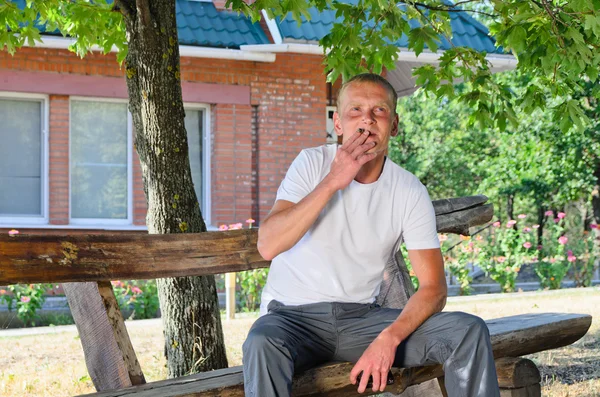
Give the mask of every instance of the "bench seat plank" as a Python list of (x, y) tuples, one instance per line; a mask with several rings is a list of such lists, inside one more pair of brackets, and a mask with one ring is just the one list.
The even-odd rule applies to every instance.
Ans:
[[(487, 321), (496, 358), (518, 356), (569, 345), (584, 336), (591, 325), (592, 316), (582, 314), (544, 313), (542, 314), (526, 314), (495, 319)], [(123, 397), (127, 396), (148, 397), (215, 397), (243, 397), (243, 376), (241, 367), (233, 367), (174, 379), (155, 382), (116, 391), (101, 392), (87, 395), (97, 397)], [(361, 396), (356, 391), (356, 387), (349, 384), (348, 375), (353, 365), (349, 363), (336, 363), (315, 368), (298, 375), (294, 382), (294, 396), (320, 395), (325, 396)], [(441, 365), (406, 369), (394, 368), (395, 384), (385, 390), (394, 393), (400, 393), (408, 387), (443, 375)]]

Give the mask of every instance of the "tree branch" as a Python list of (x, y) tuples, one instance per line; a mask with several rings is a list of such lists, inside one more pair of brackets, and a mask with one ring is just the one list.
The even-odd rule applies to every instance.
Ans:
[(477, 10), (461, 9), (455, 9), (460, 4), (464, 4), (474, 2), (478, 0), (464, 0), (466, 1), (459, 2), (455, 4), (451, 7), (446, 8), (444, 7), (436, 7), (428, 5), (423, 3), (406, 1), (400, 1), (400, 3), (412, 5), (416, 7), (417, 6), (433, 11), (458, 12), (469, 12), (487, 16), (491, 18), (495, 18), (499, 16), (498, 15), (486, 13), (487, 12)]

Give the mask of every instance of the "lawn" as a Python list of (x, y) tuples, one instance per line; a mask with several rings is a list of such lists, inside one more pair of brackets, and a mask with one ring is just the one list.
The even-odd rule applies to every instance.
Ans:
[[(463, 311), (475, 314), (487, 319), (524, 313), (557, 312), (584, 313), (591, 314), (594, 318), (591, 329), (585, 337), (574, 345), (529, 356), (541, 367), (543, 382), (542, 395), (553, 397), (585, 397), (600, 396), (600, 288), (590, 288), (543, 292), (532, 292), (501, 295), (482, 295), (470, 297), (450, 297), (445, 311)], [(0, 330), (0, 395), (6, 397), (47, 396), (69, 396), (92, 392), (94, 389), (86, 370), (81, 345), (75, 330), (65, 332), (26, 336), (4, 336)], [(160, 380), (166, 377), (165, 361), (162, 355), (162, 329), (158, 320), (145, 320), (127, 323), (129, 332), (147, 381)], [(241, 345), (256, 316), (246, 314), (235, 320), (223, 320), (229, 364), (233, 366), (241, 364)]]

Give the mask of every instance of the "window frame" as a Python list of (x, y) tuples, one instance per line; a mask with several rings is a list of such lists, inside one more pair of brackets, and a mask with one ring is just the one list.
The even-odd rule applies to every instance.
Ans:
[[(191, 110), (203, 110), (203, 127), (201, 140), (203, 145), (202, 150), (203, 159), (202, 164), (204, 183), (202, 187), (202, 192), (203, 196), (201, 206), (202, 216), (208, 229), (212, 225), (211, 174), (211, 169), (212, 143), (211, 139), (212, 135), (211, 124), (211, 112), (212, 108), (210, 104), (183, 102), (184, 111)], [(189, 155), (189, 141), (188, 143), (188, 157)]]
[(30, 225), (35, 226), (44, 225), (49, 223), (49, 131), (49, 96), (43, 94), (25, 93), (4, 91), (0, 91), (0, 99), (15, 100), (23, 100), (36, 102), (40, 103), (41, 118), (40, 133), (41, 159), (41, 168), (40, 172), (41, 176), (41, 201), (40, 216), (4, 216), (0, 215), (0, 227), (9, 226), (7, 227)]
[[(131, 113), (129, 112), (127, 99), (96, 97), (69, 96), (69, 169), (69, 198), (68, 202), (69, 210), (69, 225), (94, 227), (115, 226), (133, 226), (133, 125)], [(95, 218), (72, 218), (72, 180), (71, 169), (72, 155), (71, 151), (73, 142), (72, 135), (72, 101), (115, 103), (125, 104), (127, 113), (127, 210), (127, 219)]]

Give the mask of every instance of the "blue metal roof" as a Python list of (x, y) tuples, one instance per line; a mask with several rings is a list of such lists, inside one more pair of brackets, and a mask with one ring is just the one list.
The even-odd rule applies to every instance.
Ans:
[[(289, 39), (313, 42), (318, 41), (330, 32), (334, 22), (339, 22), (342, 18), (335, 18), (335, 12), (332, 10), (325, 10), (320, 12), (314, 7), (308, 10), (311, 18), (308, 22), (303, 16), (300, 26), (289, 13), (283, 20), (278, 18), (277, 20), (283, 40)], [(503, 53), (502, 48), (496, 48), (494, 39), (490, 36), (487, 28), (482, 24), (465, 12), (451, 12), (450, 14), (453, 36), (451, 39), (454, 46), (460, 46), (469, 47), (482, 52), (493, 53)], [(408, 38), (404, 35), (396, 42), (396, 46), (406, 48), (408, 45)], [(440, 50), (445, 50), (451, 47), (446, 38), (440, 38)], [(412, 20), (408, 22), (413, 27), (420, 26), (417, 21)], [(347, 0), (344, 2), (356, 4), (357, 0)]]
[[(176, 0), (176, 16), (179, 40), (180, 44), (185, 45), (238, 49), (241, 45), (254, 44), (270, 44), (269, 40), (259, 23), (252, 23), (251, 19), (235, 12), (221, 10), (217, 10), (212, 2), (208, 2), (188, 0)], [(38, 26), (43, 34), (50, 35), (61, 35), (59, 31), (46, 32), (44, 26)], [(11, 0), (20, 8), (25, 8), (26, 0)]]
[(180, 44), (186, 45), (229, 48), (238, 48), (242, 45), (259, 44), (271, 44), (259, 23), (252, 23), (250, 19), (236, 12), (217, 10), (212, 2), (208, 2), (181, 0), (176, 0), (176, 15), (179, 40)]

